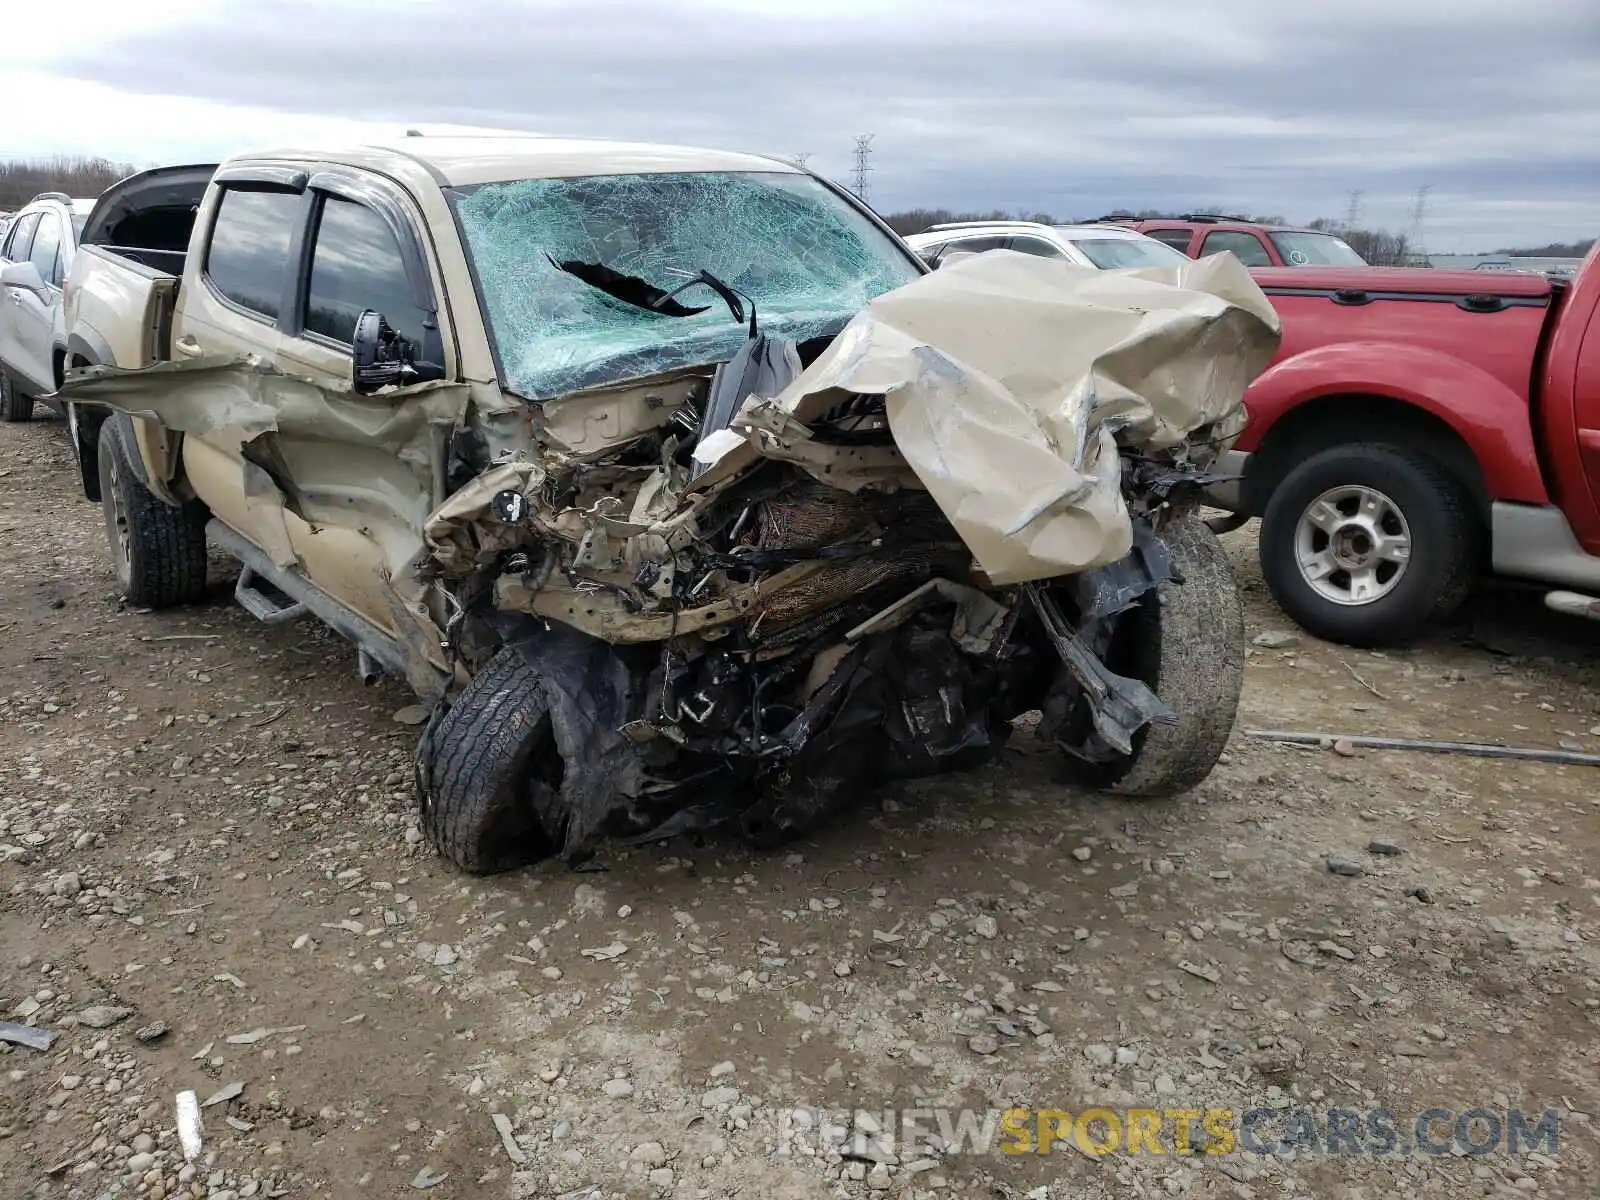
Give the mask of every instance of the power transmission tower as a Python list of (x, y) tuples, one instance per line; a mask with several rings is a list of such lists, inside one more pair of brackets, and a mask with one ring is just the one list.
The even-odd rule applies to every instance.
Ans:
[(1431, 184), (1425, 184), (1418, 187), (1415, 193), (1411, 213), (1411, 221), (1408, 239), (1408, 257), (1426, 258), (1424, 231), (1428, 197), (1431, 190)]
[(1345, 223), (1345, 227), (1347, 231), (1355, 229), (1360, 217), (1361, 206), (1364, 193), (1363, 189), (1352, 189), (1348, 194), (1348, 202)]
[(872, 152), (871, 145), (874, 135), (869, 133), (856, 137), (854, 151), (854, 192), (858, 199), (865, 201), (868, 193), (868, 176), (871, 171), (870, 158)]
[(793, 164), (799, 167), (804, 168), (812, 155), (811, 152), (800, 152), (791, 155), (790, 160)]

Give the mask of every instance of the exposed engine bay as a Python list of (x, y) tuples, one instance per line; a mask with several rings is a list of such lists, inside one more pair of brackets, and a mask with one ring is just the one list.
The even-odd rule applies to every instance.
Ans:
[[(1099, 406), (1073, 403), (1086, 384), (1020, 358), (1045, 384), (985, 379), (982, 352), (920, 336), (910, 286), (882, 298), (834, 340), (768, 344), (756, 334), (730, 364), (656, 382), (658, 423), (597, 452), (504, 461), (473, 477), (426, 527), (434, 568), (462, 585), (448, 643), (476, 675), (509, 646), (530, 667), (561, 771), (532, 790), (536, 837), (569, 860), (584, 856), (599, 836), (652, 839), (731, 820), (755, 840), (781, 841), (879, 783), (975, 766), (994, 754), (1021, 713), (1043, 711), (1042, 733), (1083, 764), (1132, 757), (1148, 725), (1179, 720), (1146, 681), (1113, 672), (1102, 659), (1122, 618), (1177, 578), (1165, 531), (1192, 518), (1212, 460), (1239, 429), (1239, 394), (1275, 344), (1275, 325), (1211, 295), (1206, 318), (1178, 335), (1192, 343), (1235, 346), (1225, 364), (1210, 363), (1181, 411), (1117, 387), (1113, 373), (1089, 380)], [(1015, 303), (1040, 306), (1029, 286), (1061, 282), (1015, 255), (967, 267), (985, 289), (1002, 282)], [(1124, 293), (1119, 315), (1147, 357), (1164, 319), (1129, 310)], [(445, 716), (423, 741), (423, 794), (439, 793), (429, 739), (459, 737)], [(1153, 368), (1175, 392), (1190, 381), (1168, 360)], [(1062, 411), (1030, 410), (1032, 385)], [(1142, 285), (1159, 300), (1185, 294), (1165, 283)], [(993, 300), (990, 316), (1003, 324), (1005, 301)], [(998, 481), (1025, 497), (1021, 512)], [(530, 628), (509, 614), (543, 618)]]

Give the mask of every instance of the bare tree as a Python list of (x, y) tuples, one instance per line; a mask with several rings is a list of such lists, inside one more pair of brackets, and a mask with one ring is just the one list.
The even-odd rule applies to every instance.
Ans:
[(54, 157), (0, 162), (0, 211), (12, 211), (24, 205), (39, 193), (53, 191), (84, 199), (94, 199), (111, 184), (135, 172), (133, 164), (113, 162), (103, 158), (80, 156), (56, 156)]

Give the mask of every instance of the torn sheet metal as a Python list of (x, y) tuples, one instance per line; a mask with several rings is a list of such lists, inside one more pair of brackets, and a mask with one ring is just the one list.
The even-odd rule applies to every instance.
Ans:
[(429, 558), (423, 535), (425, 521), (446, 488), (444, 470), (449, 442), (464, 420), (471, 388), (464, 384), (434, 382), (364, 394), (284, 372), (256, 355), (200, 357), (135, 369), (95, 366), (73, 372), (59, 393), (66, 400), (107, 406), (203, 442), (210, 451), (206, 464), (224, 463), (237, 454), (243, 504), (228, 514), (230, 523), (282, 568), (302, 567), (315, 584), (407, 644), (412, 662), (407, 679), (425, 695), (439, 690), (442, 667), (438, 624), (420, 571)]
[(75, 370), (57, 394), (67, 401), (100, 403), (154, 421), (172, 430), (200, 435), (237, 430), (242, 444), (263, 434), (288, 429), (332, 443), (370, 445), (429, 468), (421, 453), (430, 444), (423, 432), (429, 424), (454, 425), (465, 411), (467, 385), (437, 381), (368, 394), (330, 389), (310, 379), (281, 371), (257, 355), (216, 356), (162, 362), (136, 370), (97, 365)]
[(1017, 253), (998, 252), (971, 257), (875, 299), (780, 397), (750, 401), (732, 424), (740, 444), (725, 438), (705, 480), (721, 478), (760, 457), (796, 457), (782, 418), (801, 426), (853, 395), (883, 395), (896, 446), (994, 582), (1001, 584), (1048, 578), (1104, 565), (1123, 557), (1132, 546), (1131, 523), (1121, 492), (1117, 447), (1154, 452), (1184, 447), (1200, 466), (1232, 442), (1244, 425), (1243, 392), (1276, 352), (1280, 327), (1270, 303), (1237, 260), (1218, 255), (1169, 270), (1101, 271)]
[(449, 576), (463, 577), (510, 549), (526, 545), (532, 521), (548, 509), (540, 494), (547, 474), (542, 466), (530, 460), (517, 460), (494, 466), (455, 492), (427, 518), (422, 534), (434, 562)]

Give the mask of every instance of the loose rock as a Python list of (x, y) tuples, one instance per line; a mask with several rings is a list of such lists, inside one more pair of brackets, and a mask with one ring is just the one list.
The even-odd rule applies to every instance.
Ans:
[(126, 1007), (110, 1005), (96, 1005), (82, 1010), (78, 1015), (78, 1019), (81, 1024), (93, 1029), (107, 1029), (132, 1015), (134, 1010)]
[(1298, 646), (1302, 639), (1292, 632), (1284, 631), (1265, 631), (1252, 638), (1254, 646), (1266, 649), (1277, 650), (1284, 650)]

